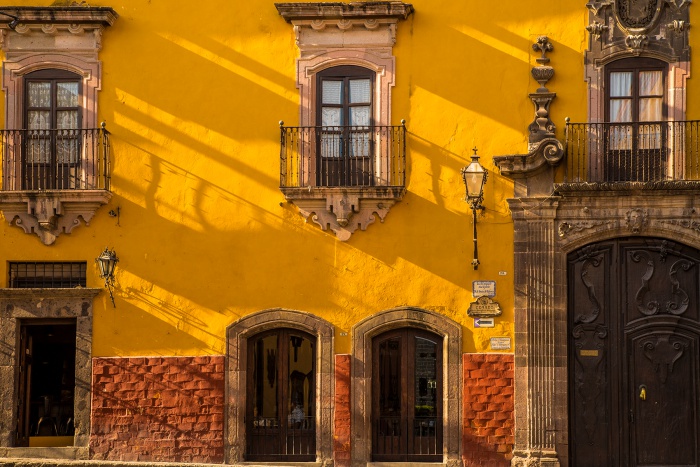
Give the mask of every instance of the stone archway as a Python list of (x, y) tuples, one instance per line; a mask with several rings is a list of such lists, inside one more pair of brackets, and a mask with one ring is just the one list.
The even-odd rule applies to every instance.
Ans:
[(443, 427), (443, 463), (452, 466), (460, 465), (461, 417), (462, 367), (462, 329), (459, 324), (440, 314), (414, 307), (402, 307), (380, 312), (363, 320), (355, 325), (352, 332), (353, 348), (351, 387), (352, 400), (351, 404), (352, 416), (351, 436), (352, 452), (352, 465), (363, 466), (371, 461), (371, 387), (370, 380), (372, 376), (372, 338), (389, 330), (408, 327), (428, 330), (443, 337), (443, 363), (444, 385), (443, 404), (444, 408)]
[(700, 224), (700, 200), (695, 194), (698, 188), (693, 182), (659, 184), (654, 190), (643, 190), (628, 186), (589, 188), (571, 185), (559, 186), (554, 196), (513, 199), (509, 201), (513, 217), (515, 237), (514, 277), (515, 351), (515, 419), (516, 430), (513, 465), (519, 466), (568, 464), (569, 446), (567, 335), (567, 254), (586, 245), (613, 238), (634, 236), (664, 238), (696, 248), (700, 248), (700, 239), (697, 235)]
[(316, 444), (316, 461), (324, 465), (332, 463), (333, 361), (333, 340), (334, 328), (330, 323), (309, 313), (278, 308), (258, 312), (247, 316), (227, 327), (226, 404), (226, 443), (225, 447), (226, 463), (238, 463), (243, 461), (246, 443), (245, 420), (247, 398), (246, 385), (248, 374), (246, 366), (248, 338), (264, 331), (279, 328), (289, 328), (301, 330), (316, 337), (318, 347), (316, 357)]

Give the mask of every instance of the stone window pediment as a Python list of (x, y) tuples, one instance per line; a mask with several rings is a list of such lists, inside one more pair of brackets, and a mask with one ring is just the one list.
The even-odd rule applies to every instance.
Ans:
[[(391, 92), (395, 82), (395, 59), (392, 52), (398, 22), (407, 19), (413, 12), (413, 5), (392, 1), (388, 2), (321, 3), (275, 3), (280, 15), (293, 26), (299, 53), (297, 61), (297, 86), (300, 91), (300, 127), (285, 127), (282, 123), (281, 189), (286, 199), (295, 204), (303, 217), (316, 223), (324, 230), (332, 230), (340, 240), (345, 241), (358, 229), (364, 230), (378, 218), (383, 221), (389, 210), (405, 194), (405, 124), (391, 126)], [(329, 116), (333, 111), (323, 100), (327, 98), (320, 90), (320, 76), (331, 73), (337, 67), (360, 69), (372, 75), (363, 118), (353, 119), (351, 112), (346, 119), (321, 118), (322, 108)], [(362, 106), (346, 96), (346, 105)], [(361, 113), (355, 108), (355, 116)]]
[[(0, 45), (6, 57), (3, 63), (2, 82), (6, 106), (6, 128), (1, 131), (2, 183), (0, 190), (0, 209), (9, 223), (22, 228), (27, 233), (35, 233), (46, 246), (54, 243), (57, 236), (70, 233), (78, 225), (87, 224), (99, 207), (108, 203), (111, 198), (109, 183), (110, 175), (109, 133), (103, 124), (98, 123), (98, 92), (101, 87), (101, 63), (97, 56), (102, 47), (102, 32), (119, 17), (110, 7), (67, 6), (63, 7), (7, 7), (2, 11), (12, 16), (0, 18)], [(43, 117), (52, 113), (50, 104), (39, 102), (42, 98), (49, 102), (56, 91), (56, 84), (63, 86), (61, 96), (71, 92), (71, 102), (61, 104), (75, 109), (68, 120), (60, 121)], [(66, 84), (66, 76), (74, 77), (75, 86)], [(48, 91), (38, 91), (45, 84)], [(29, 80), (38, 86), (27, 86)], [(33, 93), (31, 102), (27, 93)]]

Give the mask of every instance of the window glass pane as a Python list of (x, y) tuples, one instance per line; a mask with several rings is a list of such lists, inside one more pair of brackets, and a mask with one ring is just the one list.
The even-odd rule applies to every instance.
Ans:
[(633, 72), (610, 72), (610, 97), (628, 97), (632, 96), (632, 82)]
[(632, 126), (624, 125), (617, 125), (610, 128), (608, 140), (608, 148), (612, 150), (632, 150), (632, 134), (633, 130)]
[[(398, 417), (401, 413), (401, 398), (402, 392), (401, 381), (401, 341), (397, 338), (393, 338), (381, 343), (379, 347), (379, 373), (380, 377), (379, 386), (379, 403), (380, 417)], [(388, 419), (386, 422), (391, 423)]]
[(322, 126), (338, 126), (342, 125), (342, 113), (340, 108), (327, 107), (322, 109)]
[(288, 383), (289, 387), (287, 405), (288, 403), (288, 425), (294, 428), (309, 428), (314, 417), (312, 412), (313, 398), (313, 343), (304, 337), (292, 335), (289, 338), (289, 364)]
[(639, 94), (642, 96), (659, 95), (663, 95), (662, 82), (662, 71), (641, 71), (639, 77)]
[(640, 98), (639, 121), (662, 121), (662, 98)]
[(50, 129), (50, 111), (30, 111), (27, 113), (28, 119), (28, 129), (32, 130), (45, 129)]
[(342, 104), (342, 81), (337, 81), (324, 80), (322, 83), (322, 104), (333, 104), (338, 105)]
[(323, 133), (321, 136), (321, 156), (325, 158), (337, 158), (342, 157), (342, 141), (340, 133)]
[(51, 86), (50, 82), (28, 82), (28, 103), (29, 107), (51, 107)]
[(57, 111), (57, 129), (78, 129), (78, 110), (72, 110), (70, 111)]
[(254, 426), (267, 427), (278, 426), (279, 422), (278, 418), (277, 403), (277, 335), (271, 335), (258, 340), (255, 344), (253, 372), (253, 377), (254, 387), (252, 397), (254, 419)]
[[(431, 418), (437, 415), (437, 344), (425, 338), (415, 338), (415, 414), (416, 418)], [(428, 428), (427, 425), (420, 428)], [(433, 429), (435, 422), (433, 418)], [(429, 425), (429, 420), (425, 421)]]
[(352, 79), (349, 83), (350, 90), (349, 103), (370, 103), (371, 95), (371, 79)]
[(610, 122), (632, 122), (631, 104), (631, 100), (627, 99), (610, 99)]
[(370, 154), (370, 132), (352, 132), (350, 136), (350, 157), (368, 157)]
[(56, 100), (59, 107), (78, 107), (78, 83), (56, 83)]
[(370, 126), (370, 106), (357, 106), (350, 108), (350, 126)]
[(656, 124), (648, 124), (644, 125), (639, 125), (638, 138), (638, 147), (643, 150), (658, 149), (662, 147), (661, 132), (661, 126)]

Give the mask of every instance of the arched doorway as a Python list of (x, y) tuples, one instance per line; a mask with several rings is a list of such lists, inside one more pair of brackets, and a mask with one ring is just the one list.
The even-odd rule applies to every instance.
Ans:
[(413, 328), (404, 328), (383, 333), (373, 339), (372, 385), (372, 461), (410, 462), (441, 462), (443, 457), (442, 426), (442, 395), (443, 385), (442, 358), (442, 338), (433, 333)]
[(659, 238), (627, 237), (598, 242), (568, 254), (568, 347), (570, 447), (571, 465), (589, 467), (615, 465), (658, 465), (693, 466), (698, 464), (698, 448), (700, 444), (699, 389), (700, 309), (700, 250)]
[(274, 461), (279, 462), (314, 461), (316, 457), (315, 396), (314, 372), (316, 353), (316, 339), (309, 334), (298, 330), (283, 328), (263, 332), (248, 339), (248, 365), (247, 392), (250, 398), (246, 408), (246, 459), (250, 461)]

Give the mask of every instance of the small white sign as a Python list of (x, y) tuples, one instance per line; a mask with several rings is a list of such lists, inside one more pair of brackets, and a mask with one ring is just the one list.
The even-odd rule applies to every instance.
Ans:
[(490, 346), (492, 350), (511, 350), (511, 339), (508, 337), (490, 337)]
[(495, 322), (494, 318), (475, 318), (474, 321), (474, 327), (477, 328), (493, 328), (495, 324)]
[(502, 276), (506, 276), (507, 274), (507, 272), (505, 271), (499, 271), (499, 275)]
[(482, 297), (480, 296), (495, 297), (496, 295), (496, 281), (473, 281), (473, 293), (472, 291), (474, 297)]

